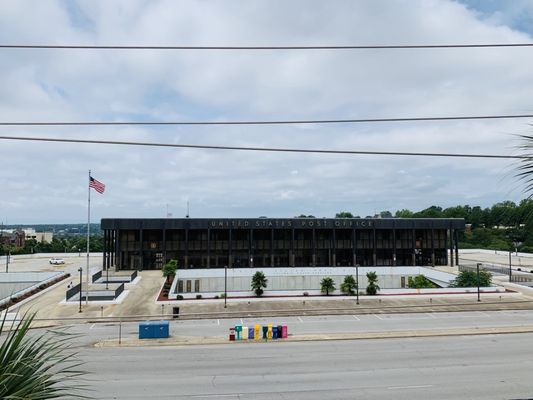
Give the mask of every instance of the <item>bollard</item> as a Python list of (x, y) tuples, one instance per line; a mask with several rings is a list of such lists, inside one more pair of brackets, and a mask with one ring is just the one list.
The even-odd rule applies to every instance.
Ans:
[(242, 326), (242, 335), (241, 339), (243, 340), (247, 340), (249, 339), (249, 335), (248, 328), (247, 326)]
[(232, 326), (231, 328), (229, 328), (230, 333), (229, 334), (229, 340), (231, 341), (235, 341), (235, 330)]
[(261, 329), (259, 324), (255, 324), (254, 327), (254, 339), (256, 340), (260, 340), (261, 338), (260, 333), (260, 329)]
[(103, 312), (104, 308), (105, 307), (101, 306), (101, 318), (103, 318)]
[(254, 328), (255, 327), (252, 326), (248, 327), (248, 338), (249, 340), (253, 340), (254, 338)]
[(276, 326), (272, 326), (272, 339), (278, 339), (278, 327)]
[(262, 334), (263, 334), (262, 338), (265, 340), (269, 339), (268, 338), (268, 326), (262, 326)]
[(272, 339), (273, 335), (272, 328), (272, 324), (267, 324), (267, 337), (268, 339)]
[(429, 299), (430, 303), (432, 303), (432, 298)]

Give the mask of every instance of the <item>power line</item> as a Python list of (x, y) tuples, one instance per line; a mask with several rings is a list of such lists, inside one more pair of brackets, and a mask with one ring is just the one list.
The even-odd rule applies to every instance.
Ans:
[(407, 152), (366, 151), (354, 150), (313, 149), (285, 148), (255, 147), (226, 146), (208, 145), (181, 144), (146, 142), (114, 141), (64, 138), (34, 137), (0, 136), (0, 140), (30, 141), (71, 143), (82, 144), (94, 144), (117, 145), (138, 146), (179, 148), (217, 150), (226, 150), (247, 151), (270, 152), (304, 153), (327, 154), (364, 155), (405, 156), (442, 157), (469, 158), (512, 159), (530, 159), (531, 157), (522, 155), (521, 156), (486, 154), (450, 153), (429, 153)]
[(413, 117), (397, 118), (375, 118), (353, 119), (334, 119), (312, 120), (248, 120), (220, 121), (117, 121), (82, 121), (78, 122), (58, 121), (14, 122), (0, 122), (0, 126), (109, 126), (142, 125), (146, 126), (169, 125), (272, 125), (295, 124), (335, 124), (358, 123), (400, 122), (435, 121), (468, 120), (501, 119), (510, 119), (533, 118), (533, 114), (511, 114), (507, 115), (458, 116)]
[(132, 45), (68, 45), (36, 44), (0, 44), (0, 49), (47, 49), (70, 50), (228, 50), (232, 51), (237, 50), (371, 50), (394, 49), (434, 49), (457, 48), (491, 48), (526, 47), (533, 47), (533, 43), (472, 43), (468, 44), (426, 44), (404, 45), (323, 45), (279, 46), (154, 46)]

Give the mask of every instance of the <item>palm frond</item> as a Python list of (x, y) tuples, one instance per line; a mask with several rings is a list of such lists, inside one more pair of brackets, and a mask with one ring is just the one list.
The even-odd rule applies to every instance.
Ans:
[(7, 310), (0, 324), (0, 337), (5, 333), (5, 337), (0, 346), (0, 398), (8, 400), (39, 400), (65, 398), (89, 398), (83, 394), (88, 388), (80, 382), (85, 373), (80, 367), (84, 364), (79, 360), (76, 353), (72, 351), (72, 340), (74, 336), (64, 332), (47, 330), (47, 331), (30, 332), (30, 328), (36, 314), (24, 314), (18, 322), (13, 324), (10, 329), (6, 329)]

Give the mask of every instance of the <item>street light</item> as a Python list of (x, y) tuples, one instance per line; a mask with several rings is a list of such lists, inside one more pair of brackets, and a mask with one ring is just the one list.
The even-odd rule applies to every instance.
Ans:
[(78, 270), (78, 271), (80, 274), (80, 284), (79, 301), (79, 313), (83, 312), (82, 311), (82, 271), (83, 271), (81, 266)]
[(6, 267), (5, 272), (8, 273), (8, 269), (10, 260), (11, 253), (10, 255), (10, 251), (9, 248), (6, 254)]
[(356, 264), (356, 304), (359, 305), (359, 276), (358, 272), (359, 264)]
[(482, 265), (481, 263), (477, 263), (477, 301), (480, 302), (480, 272), (479, 270), (481, 265)]
[(225, 275), (224, 292), (224, 308), (227, 308), (227, 265), (224, 266)]
[(509, 282), (511, 282), (512, 278), (512, 249), (510, 249), (509, 252)]

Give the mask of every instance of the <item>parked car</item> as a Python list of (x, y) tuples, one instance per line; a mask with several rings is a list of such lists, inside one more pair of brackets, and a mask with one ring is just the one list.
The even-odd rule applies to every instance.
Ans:
[(65, 261), (63, 259), (59, 258), (51, 258), (49, 261), (50, 264), (57, 265), (65, 264)]

